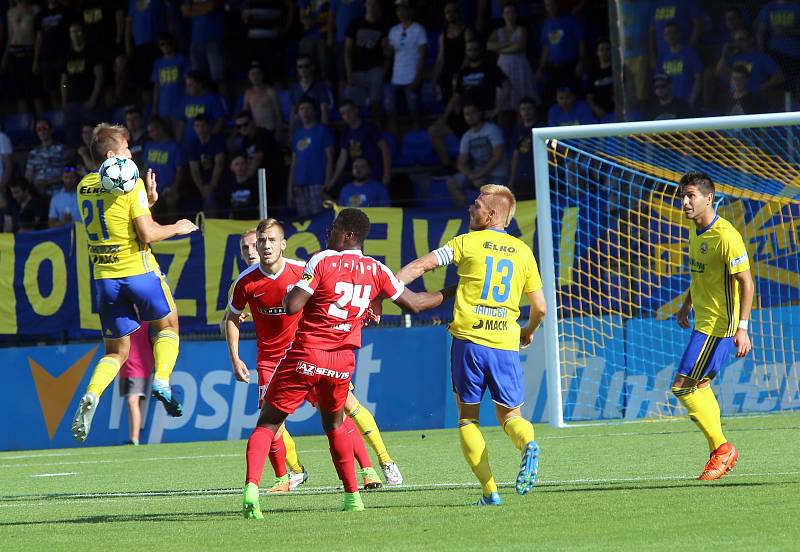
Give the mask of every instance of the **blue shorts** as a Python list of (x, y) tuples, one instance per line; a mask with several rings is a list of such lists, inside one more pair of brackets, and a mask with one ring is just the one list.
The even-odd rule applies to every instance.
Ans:
[(520, 364), (520, 356), (518, 351), (502, 350), (476, 344), (466, 340), (453, 338), (451, 349), (451, 368), (453, 389), (463, 404), (479, 404), (487, 387), (494, 402), (508, 408), (516, 408), (524, 403), (524, 394), (523, 377)]
[(140, 327), (139, 320), (150, 321), (159, 320), (167, 316), (174, 307), (174, 302), (165, 277), (161, 273), (149, 272), (141, 275), (118, 278), (99, 279), (95, 281), (96, 287), (96, 297), (99, 313), (103, 338), (115, 339), (128, 335)]
[(678, 373), (693, 380), (700, 381), (705, 379), (710, 380), (714, 378), (728, 358), (734, 345), (732, 337), (714, 337), (694, 330), (680, 363)]

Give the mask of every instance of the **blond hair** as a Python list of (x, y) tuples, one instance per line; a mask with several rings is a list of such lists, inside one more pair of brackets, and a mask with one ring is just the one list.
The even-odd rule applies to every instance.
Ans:
[(261, 221), (258, 225), (255, 231), (259, 235), (265, 232), (269, 229), (274, 227), (280, 231), (281, 235), (285, 235), (285, 231), (283, 225), (277, 220), (273, 218), (268, 218)]
[(252, 228), (247, 230), (240, 235), (240, 244), (243, 242), (246, 237), (252, 234), (256, 234), (257, 229), (256, 228)]
[(122, 125), (113, 125), (106, 123), (99, 123), (93, 130), (90, 146), (90, 150), (93, 161), (98, 164), (103, 162), (107, 157), (108, 152), (118, 150), (122, 140), (127, 140), (129, 137), (129, 131)]
[(504, 229), (509, 226), (514, 216), (516, 208), (516, 201), (513, 192), (507, 187), (503, 185), (493, 184), (487, 184), (480, 187), (480, 193), (483, 195), (492, 196), (489, 207), (494, 209), (503, 222)]

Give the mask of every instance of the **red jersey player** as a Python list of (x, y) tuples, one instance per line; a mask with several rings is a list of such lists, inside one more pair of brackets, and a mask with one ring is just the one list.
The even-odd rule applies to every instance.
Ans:
[(331, 457), (345, 490), (344, 511), (358, 511), (364, 509), (357, 485), (354, 468), (353, 445), (344, 422), (344, 407), (355, 365), (355, 350), (361, 346), (361, 330), (371, 302), (379, 296), (386, 296), (405, 309), (416, 312), (436, 307), (445, 299), (445, 293), (415, 293), (406, 289), (386, 266), (361, 252), (362, 245), (369, 232), (370, 223), (366, 214), (358, 209), (346, 208), (336, 217), (328, 238), (328, 248), (310, 258), (300, 279), (282, 300), (288, 316), (303, 312), (293, 344), (281, 361), (267, 387), (260, 417), (247, 443), (247, 472), (243, 503), (245, 517), (263, 519), (259, 503), (258, 484), (265, 460), (263, 453), (286, 418), (307, 399), (317, 406), (330, 446)]

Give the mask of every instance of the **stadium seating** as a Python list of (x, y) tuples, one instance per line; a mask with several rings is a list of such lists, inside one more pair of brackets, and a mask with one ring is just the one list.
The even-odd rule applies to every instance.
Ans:
[(33, 129), (34, 121), (32, 116), (27, 113), (15, 113), (6, 117), (3, 123), (3, 129), (11, 141), (16, 146), (30, 146), (36, 143), (36, 137)]

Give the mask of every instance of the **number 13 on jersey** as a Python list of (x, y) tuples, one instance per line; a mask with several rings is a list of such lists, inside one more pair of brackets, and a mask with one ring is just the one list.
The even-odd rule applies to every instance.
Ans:
[[(491, 256), (485, 256), (485, 271), (481, 295), (481, 299), (485, 300), (489, 299), (490, 295), (492, 300), (498, 303), (503, 303), (508, 299), (511, 291), (511, 284), (514, 268), (514, 264), (510, 259), (504, 258), (497, 260)], [(492, 286), (492, 281), (500, 278), (497, 285)]]

